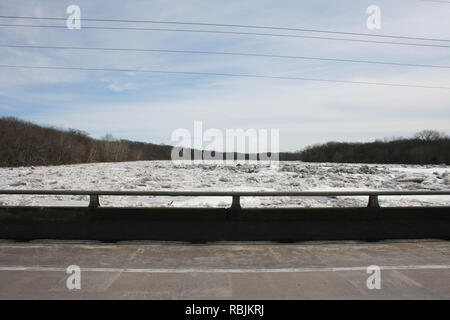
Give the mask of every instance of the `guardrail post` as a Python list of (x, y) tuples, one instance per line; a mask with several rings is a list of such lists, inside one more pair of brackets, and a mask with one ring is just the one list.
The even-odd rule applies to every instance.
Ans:
[(236, 195), (232, 196), (232, 202), (231, 209), (234, 210), (239, 210), (241, 209), (240, 202), (240, 196)]
[(378, 199), (378, 195), (369, 195), (369, 198), (368, 207), (373, 208), (380, 208), (379, 202)]
[(99, 196), (98, 194), (91, 194), (90, 197), (89, 208), (96, 208), (100, 207)]

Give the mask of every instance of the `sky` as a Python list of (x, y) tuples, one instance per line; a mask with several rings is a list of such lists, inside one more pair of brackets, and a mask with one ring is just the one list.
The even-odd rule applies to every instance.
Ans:
[[(294, 80), (179, 74), (4, 68), (0, 68), (0, 116), (13, 116), (43, 125), (81, 129), (97, 139), (110, 132), (114, 137), (156, 143), (175, 144), (170, 135), (180, 127), (193, 131), (195, 121), (202, 121), (204, 129), (279, 129), (281, 151), (299, 150), (308, 145), (330, 141), (368, 141), (396, 136), (409, 136), (422, 129), (433, 129), (450, 133), (450, 90)], [(54, 66), (245, 74), (450, 87), (450, 68), (433, 68), (263, 57), (196, 54), (19, 48), (6, 48), (1, 45), (26, 45), (127, 48), (177, 50), (217, 51), (382, 61), (388, 62), (450, 66), (450, 47), (433, 47), (285, 37), (185, 32), (87, 29), (82, 26), (114, 26), (235, 31), (307, 35), (398, 42), (431, 43), (450, 46), (450, 42), (359, 37), (347, 35), (205, 26), (82, 21), (80, 30), (61, 28), (33, 28), (0, 26), (0, 60), (2, 65)], [(0, 16), (68, 17), (66, 10), (69, 5), (79, 5), (82, 18), (172, 21), (270, 26), (445, 39), (450, 40), (450, 3), (418, 0), (342, 0), (338, 1), (268, 0), (176, 0), (87, 1), (17, 0), (0, 2)], [(377, 5), (381, 10), (381, 30), (369, 30), (365, 22), (369, 16), (366, 11), (369, 5)], [(0, 24), (65, 25), (65, 21), (10, 19), (0, 18)]]

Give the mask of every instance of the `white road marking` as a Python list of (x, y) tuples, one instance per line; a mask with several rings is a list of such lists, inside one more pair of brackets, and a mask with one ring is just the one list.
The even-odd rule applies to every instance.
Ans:
[[(298, 268), (255, 268), (251, 269), (241, 268), (101, 268), (91, 267), (81, 268), (81, 272), (109, 272), (132, 273), (294, 273), (317, 272), (333, 272), (356, 271), (366, 271), (368, 266), (360, 266), (358, 267), (348, 267)], [(57, 267), (31, 266), (0, 266), (0, 272), (5, 271), (17, 271), (40, 272), (65, 272), (67, 268)], [(450, 269), (450, 265), (400, 265), (396, 266), (380, 266), (381, 270), (441, 270)]]

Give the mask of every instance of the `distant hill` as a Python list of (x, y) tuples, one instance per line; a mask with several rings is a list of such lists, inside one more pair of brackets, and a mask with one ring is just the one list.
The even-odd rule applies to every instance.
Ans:
[(431, 130), (424, 130), (416, 134), (411, 138), (398, 138), (386, 141), (377, 141), (365, 143), (329, 142), (318, 145), (310, 146), (298, 152), (292, 153), (280, 153), (280, 160), (300, 160), (308, 162), (332, 162), (355, 163), (385, 163), (408, 164), (450, 164), (450, 139), (446, 134)]
[(0, 166), (5, 167), (49, 165), (73, 164), (80, 163), (146, 160), (170, 160), (172, 146), (121, 140), (115, 140), (109, 135), (107, 140), (93, 139), (83, 132), (75, 129), (63, 130), (50, 127), (43, 127), (32, 123), (9, 117), (2, 117), (0, 121)]
[[(111, 135), (107, 135), (102, 139), (94, 139), (84, 132), (74, 129), (63, 130), (51, 127), (45, 127), (10, 117), (2, 117), (0, 121), (0, 166), (5, 167), (72, 164), (99, 162), (114, 162), (148, 160), (170, 160), (173, 146), (122, 140), (115, 140)], [(311, 146), (297, 152), (283, 152), (279, 154), (279, 159), (283, 161), (299, 160), (309, 162), (381, 163), (414, 164), (450, 164), (450, 139), (446, 134), (431, 130), (425, 130), (418, 133), (413, 138), (401, 138), (363, 143), (330, 142), (323, 144)], [(217, 153), (217, 158), (226, 158), (225, 153)], [(231, 153), (234, 157), (237, 158), (238, 153)], [(195, 150), (190, 150), (192, 157)]]

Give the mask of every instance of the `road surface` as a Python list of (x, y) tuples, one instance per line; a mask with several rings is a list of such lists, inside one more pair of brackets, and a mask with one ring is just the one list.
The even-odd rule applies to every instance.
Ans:
[[(230, 243), (196, 244), (157, 242), (133, 242), (110, 244), (91, 242), (40, 241), (25, 243), (0, 241), (0, 299), (450, 299), (450, 242), (434, 240), (418, 241), (389, 241), (373, 243), (357, 242), (310, 242), (290, 244), (268, 243)], [(65, 273), (70, 265), (80, 266), (80, 289), (68, 289), (67, 280), (72, 274)], [(369, 265), (380, 266), (380, 289), (368, 289), (367, 280), (372, 274), (366, 273)]]

